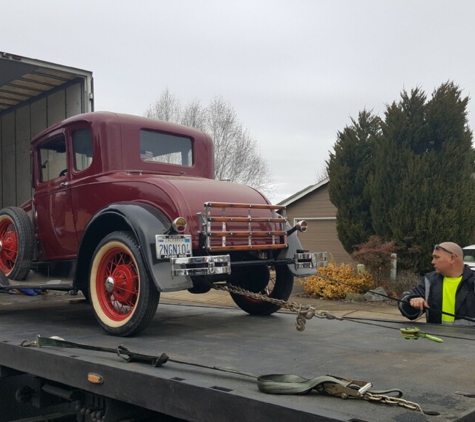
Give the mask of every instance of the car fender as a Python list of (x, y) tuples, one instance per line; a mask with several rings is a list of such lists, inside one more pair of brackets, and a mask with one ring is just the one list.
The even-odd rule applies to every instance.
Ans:
[[(89, 275), (89, 270), (94, 251), (101, 239), (111, 232), (119, 230), (128, 230), (133, 232), (139, 244), (140, 252), (151, 277), (159, 291), (173, 291), (191, 288), (193, 284), (189, 276), (171, 277), (171, 265), (169, 260), (158, 260), (156, 256), (155, 239), (155, 234), (163, 234), (169, 230), (171, 226), (169, 219), (158, 209), (148, 204), (133, 202), (124, 202), (112, 204), (102, 209), (91, 219), (86, 228), (82, 238), (78, 256), (78, 260), (76, 276), (78, 289), (85, 288)], [(83, 273), (86, 266), (88, 273)]]

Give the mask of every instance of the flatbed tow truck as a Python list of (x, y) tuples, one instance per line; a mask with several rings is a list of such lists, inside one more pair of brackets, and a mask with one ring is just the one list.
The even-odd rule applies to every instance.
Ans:
[[(281, 311), (267, 318), (245, 315), (236, 308), (176, 302), (163, 300), (147, 330), (137, 337), (123, 338), (109, 336), (97, 325), (90, 305), (80, 297), (50, 293), (36, 296), (0, 294), (0, 393), (0, 421), (90, 420), (95, 421), (157, 420), (162, 421), (346, 421), (350, 422), (411, 421), (475, 421), (475, 390), (472, 370), (475, 359), (470, 343), (475, 338), (471, 327), (430, 326), (423, 323), (410, 324), (444, 340), (441, 345), (422, 338), (415, 341), (402, 338), (399, 330), (409, 325), (402, 321), (355, 319), (313, 319), (307, 322), (305, 332), (295, 330), (295, 314)], [(254, 374), (260, 376), (274, 374), (290, 374), (309, 379), (327, 374), (372, 383), (369, 391), (399, 389), (408, 404), (402, 401), (388, 402), (326, 396), (312, 390), (306, 394), (268, 394), (260, 391)], [(43, 338), (58, 336), (69, 342), (109, 349), (105, 351), (31, 345), (39, 335)], [(138, 361), (127, 362), (114, 351), (120, 345), (132, 352), (159, 358), (166, 352), (170, 360), (160, 366)], [(416, 403), (426, 414), (409, 404)]]
[[(413, 331), (404, 333), (418, 341), (402, 339), (400, 329), (407, 327), (406, 322), (378, 322), (374, 325), (358, 324), (348, 319), (338, 320), (320, 311), (302, 333), (295, 330), (295, 316), (278, 310), (286, 308), (296, 278), (311, 275), (326, 262), (326, 252), (313, 253), (303, 249), (296, 233), (307, 230), (306, 221), (288, 222), (285, 207), (273, 205), (263, 194), (247, 186), (215, 179), (213, 140), (201, 131), (170, 123), (110, 112), (93, 112), (92, 73), (0, 52), (0, 144), (3, 155), (0, 221), (0, 269), (5, 276), (0, 283), (0, 421), (75, 421), (79, 422), (162, 421), (224, 422), (229, 421), (397, 421), (475, 421), (474, 355), (471, 348), (473, 328), (427, 327), (429, 333), (446, 341), (439, 345)], [(235, 308), (178, 305), (159, 300), (161, 295), (179, 292), (199, 296), (220, 287), (228, 288), (232, 301), (248, 315)], [(35, 296), (7, 294), (15, 289), (36, 289), (49, 292)], [(394, 389), (403, 391), (403, 399), (379, 392)], [(70, 280), (48, 277), (57, 272), (70, 273)], [(49, 276), (37, 281), (30, 271)], [(308, 310), (300, 314), (304, 321), (313, 313)], [(64, 341), (75, 343), (75, 348), (64, 348)], [(286, 374), (290, 377), (268, 377), (273, 374)], [(329, 374), (340, 378), (318, 378)]]

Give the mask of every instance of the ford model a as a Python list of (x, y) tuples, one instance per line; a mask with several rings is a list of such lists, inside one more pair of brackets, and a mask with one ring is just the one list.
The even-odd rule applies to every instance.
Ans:
[[(244, 185), (214, 180), (213, 145), (209, 136), (197, 130), (169, 123), (133, 116), (102, 112), (74, 116), (49, 128), (31, 141), (33, 198), (20, 207), (7, 207), (0, 211), (0, 268), (9, 280), (27, 280), (18, 286), (27, 286), (31, 267), (43, 272), (60, 267), (71, 269), (72, 283), (57, 289), (81, 291), (90, 302), (100, 325), (110, 334), (125, 336), (136, 334), (147, 326), (155, 314), (161, 292), (187, 289), (193, 293), (204, 293), (217, 284), (228, 284), (252, 292), (260, 292), (272, 298), (286, 300), (291, 293), (294, 277), (313, 274), (317, 256), (303, 250), (295, 232), (306, 228), (306, 222), (299, 222), (293, 227), (287, 222), (284, 207), (271, 204), (262, 194)], [(232, 292), (232, 298), (239, 307), (250, 314), (267, 315), (278, 311), (278, 304)]]

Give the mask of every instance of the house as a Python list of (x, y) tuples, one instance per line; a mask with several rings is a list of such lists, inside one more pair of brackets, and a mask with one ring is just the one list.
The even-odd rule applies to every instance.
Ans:
[(299, 233), (299, 238), (304, 248), (314, 252), (320, 252), (327, 251), (329, 262), (334, 262), (337, 264), (354, 262), (350, 256), (344, 249), (337, 236), (336, 223), (336, 208), (331, 202), (329, 196), (329, 179), (327, 178), (314, 185), (309, 186), (277, 204), (287, 206), (287, 217), (290, 223), (294, 224), (298, 221), (304, 219), (308, 222), (308, 231), (304, 233)]

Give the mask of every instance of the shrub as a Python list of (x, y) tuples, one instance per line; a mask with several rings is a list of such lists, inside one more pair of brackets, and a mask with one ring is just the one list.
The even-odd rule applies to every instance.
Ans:
[(398, 298), (402, 295), (402, 293), (409, 290), (414, 287), (420, 282), (421, 276), (411, 271), (407, 270), (398, 270), (396, 280), (387, 279), (382, 281), (380, 285), (385, 289), (388, 294), (393, 297)]
[(350, 255), (358, 262), (364, 264), (367, 270), (372, 274), (375, 281), (379, 286), (381, 281), (381, 280), (389, 271), (391, 267), (391, 254), (395, 251), (394, 242), (384, 242), (383, 239), (377, 236), (371, 236), (367, 242), (357, 245), (357, 250)]
[(368, 273), (358, 274), (353, 266), (346, 264), (337, 265), (331, 262), (327, 267), (319, 268), (318, 273), (322, 275), (338, 281), (330, 281), (317, 275), (309, 277), (304, 280), (303, 286), (306, 293), (312, 296), (320, 297), (326, 299), (340, 299), (345, 298), (348, 293), (362, 293), (374, 287), (373, 277)]

